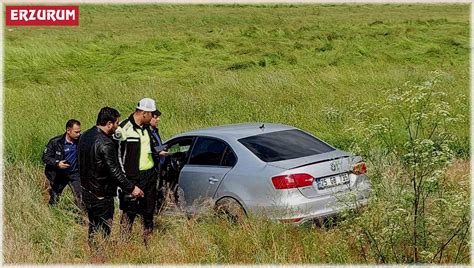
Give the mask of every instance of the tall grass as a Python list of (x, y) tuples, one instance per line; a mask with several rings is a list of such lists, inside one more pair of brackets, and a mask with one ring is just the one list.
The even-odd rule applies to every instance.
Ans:
[[(5, 106), (4, 259), (6, 263), (225, 263), (255, 264), (266, 263), (404, 263), (412, 261), (402, 255), (404, 240), (410, 235), (385, 236), (384, 219), (399, 229), (405, 219), (389, 210), (401, 207), (408, 186), (403, 183), (401, 159), (386, 159), (388, 147), (378, 147), (375, 139), (366, 139), (364, 126), (355, 111), (363, 110), (362, 103), (372, 108), (387, 99), (387, 90), (400, 87), (407, 81), (427, 81), (435, 70), (443, 73), (443, 89), (452, 114), (466, 116), (456, 127), (447, 130), (452, 138), (450, 147), (458, 161), (442, 169), (441, 193), (444, 199), (463, 205), (448, 213), (439, 202), (431, 204), (429, 212), (440, 214), (429, 219), (447, 229), (435, 229), (441, 240), (431, 241), (419, 262), (469, 263), (469, 230), (463, 230), (443, 252), (443, 256), (431, 256), (455, 227), (469, 201), (469, 76), (469, 5), (196, 5), (81, 5), (81, 27), (11, 27), (5, 33)], [(64, 131), (64, 124), (70, 117), (80, 120), (84, 130), (93, 125), (99, 109), (105, 105), (119, 108), (124, 118), (134, 110), (136, 102), (144, 96), (155, 98), (162, 113), (161, 132), (165, 139), (185, 130), (222, 124), (258, 121), (285, 123), (307, 130), (341, 149), (364, 152), (369, 160), (369, 176), (373, 178), (374, 198), (362, 214), (349, 214), (333, 228), (322, 228), (312, 225), (296, 227), (252, 217), (239, 226), (215, 217), (199, 217), (188, 220), (182, 217), (162, 216), (156, 218), (157, 230), (147, 251), (142, 245), (140, 225), (135, 226), (132, 241), (121, 241), (116, 218), (111, 240), (95, 253), (89, 252), (86, 243), (87, 226), (80, 223), (85, 217), (76, 211), (68, 188), (59, 206), (50, 209), (46, 204), (40, 155), (48, 139)], [(395, 128), (392, 135), (401, 143), (406, 135), (404, 128)], [(402, 118), (385, 112), (395, 126)], [(387, 236), (398, 240), (386, 241)]]
[[(82, 120), (84, 129), (94, 124), (97, 111), (104, 105), (116, 106), (125, 117), (132, 112), (137, 101), (144, 96), (155, 97), (162, 112), (162, 135), (167, 137), (184, 130), (221, 124), (249, 121), (268, 121), (286, 123), (303, 128), (344, 149), (358, 137), (343, 133), (343, 129), (354, 124), (345, 113), (350, 113), (349, 107), (357, 102), (375, 103), (384, 98), (383, 90), (396, 87), (408, 80), (427, 80), (431, 71), (438, 70), (446, 73), (450, 78), (445, 85), (449, 101), (459, 113), (468, 114), (469, 56), (469, 10), (467, 5), (353, 5), (329, 6), (325, 5), (277, 6), (183, 6), (149, 5), (125, 6), (82, 5), (81, 10), (81, 26), (64, 28), (12, 27), (5, 35), (5, 155), (8, 161), (27, 160), (37, 162), (47, 139), (63, 130), (65, 121), (72, 117)], [(458, 146), (465, 154), (468, 150), (469, 128), (467, 124), (453, 130), (459, 139)], [(343, 113), (338, 122), (326, 121), (324, 112), (328, 107)]]
[[(361, 228), (367, 228), (376, 239), (385, 239), (389, 237), (384, 230), (395, 224), (403, 224), (405, 220), (381, 215), (397, 213), (392, 207), (400, 205), (398, 196), (405, 188), (401, 186), (396, 175), (399, 167), (386, 167), (385, 180), (375, 185), (378, 193), (362, 214), (348, 215), (338, 221), (336, 226), (328, 227), (309, 224), (298, 226), (273, 222), (257, 217), (251, 217), (238, 226), (224, 219), (210, 215), (197, 216), (189, 220), (182, 216), (161, 215), (155, 219), (156, 229), (147, 250), (141, 239), (141, 226), (138, 222), (134, 227), (131, 240), (122, 240), (119, 235), (118, 212), (116, 213), (111, 240), (106, 242), (99, 239), (100, 246), (98, 252), (90, 252), (87, 245), (87, 224), (81, 224), (81, 217), (75, 208), (72, 194), (67, 187), (63, 200), (57, 208), (49, 208), (45, 202), (42, 168), (31, 164), (17, 163), (6, 168), (5, 189), (5, 219), (3, 248), (5, 264), (56, 263), (109, 263), (113, 264), (140, 263), (160, 263), (171, 264), (188, 263), (255, 264), (282, 263), (317, 264), (328, 263), (337, 264), (348, 263), (373, 264), (381, 262), (374, 245), (370, 244)], [(469, 200), (469, 161), (456, 161), (445, 172), (445, 197)], [(445, 251), (442, 263), (462, 263), (466, 264), (470, 262), (469, 233), (462, 233)], [(457, 220), (457, 211), (438, 211), (440, 216), (448, 214), (452, 217), (435, 217), (437, 222), (442, 221), (439, 240), (444, 240)], [(382, 248), (389, 253), (386, 262), (401, 263), (408, 261), (395, 258), (386, 240), (381, 240), (380, 244), (389, 248)], [(393, 243), (397, 247), (405, 245)], [(391, 218), (389, 223), (383, 221)]]

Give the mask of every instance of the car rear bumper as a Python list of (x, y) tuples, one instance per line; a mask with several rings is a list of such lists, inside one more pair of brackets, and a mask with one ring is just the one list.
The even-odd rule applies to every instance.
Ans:
[(333, 193), (313, 198), (307, 198), (301, 195), (292, 195), (287, 198), (283, 198), (276, 202), (266, 205), (259, 204), (259, 206), (249, 207), (250, 211), (256, 213), (259, 215), (264, 215), (273, 220), (277, 220), (285, 222), (303, 223), (303, 222), (319, 218), (323, 218), (337, 215), (344, 210), (358, 208), (367, 204), (371, 193), (370, 183), (363, 183), (352, 189)]

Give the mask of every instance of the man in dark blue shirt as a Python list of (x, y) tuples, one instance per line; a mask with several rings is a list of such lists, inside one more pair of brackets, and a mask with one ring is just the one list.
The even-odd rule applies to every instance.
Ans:
[[(162, 146), (163, 144), (161, 137), (159, 133), (158, 124), (160, 121), (161, 112), (159, 110), (155, 110), (157, 111), (153, 112), (153, 116), (150, 122), (152, 138), (156, 141), (156, 145), (158, 146)], [(164, 150), (163, 151), (157, 152), (157, 158), (159, 158), (159, 162), (158, 160), (157, 163), (163, 164), (164, 158), (166, 156), (170, 153)], [(159, 169), (159, 165), (156, 165), (156, 168)]]
[[(166, 188), (165, 183), (161, 177), (160, 166), (164, 164), (165, 158), (169, 153), (165, 150), (157, 152), (153, 152), (154, 156), (155, 168), (158, 172), (159, 176), (157, 188), (157, 200), (155, 214), (159, 213), (165, 201), (166, 192), (167, 186)], [(153, 146), (157, 148), (162, 146), (163, 144), (161, 137), (159, 133), (158, 124), (160, 121), (161, 112), (157, 109), (153, 114), (153, 116), (150, 122), (152, 142)]]
[(66, 132), (51, 139), (48, 143), (43, 153), (42, 159), (46, 166), (45, 169), (45, 174), (49, 183), (48, 191), (50, 195), (49, 205), (52, 205), (56, 204), (61, 193), (68, 184), (73, 192), (76, 204), (83, 209), (80, 179), (78, 170), (77, 155), (77, 142), (81, 132), (80, 124), (79, 120), (71, 119), (66, 122)]

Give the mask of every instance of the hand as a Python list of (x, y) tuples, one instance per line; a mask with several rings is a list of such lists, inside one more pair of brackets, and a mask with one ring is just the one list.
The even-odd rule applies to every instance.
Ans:
[(67, 161), (63, 160), (59, 162), (58, 161), (58, 165), (59, 169), (66, 169), (70, 167), (70, 165), (65, 162)]
[(171, 154), (167, 151), (160, 151), (159, 154), (160, 157), (162, 157), (170, 155)]
[(144, 197), (144, 193), (141, 189), (136, 186), (135, 186), (131, 194), (132, 195), (135, 197)]

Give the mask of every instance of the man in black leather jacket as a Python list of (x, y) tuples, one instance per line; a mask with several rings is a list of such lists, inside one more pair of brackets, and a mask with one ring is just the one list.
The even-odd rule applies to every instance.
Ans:
[(118, 111), (109, 107), (104, 107), (99, 112), (96, 125), (84, 133), (79, 140), (78, 152), (79, 168), (82, 189), (83, 201), (87, 211), (89, 220), (89, 228), (88, 233), (89, 243), (91, 246), (93, 236), (96, 231), (103, 229), (105, 238), (110, 235), (114, 209), (114, 198), (117, 194), (117, 186), (134, 197), (143, 197), (143, 191), (132, 183), (126, 176), (121, 169), (118, 160), (116, 145), (110, 136), (117, 130), (120, 115)]

